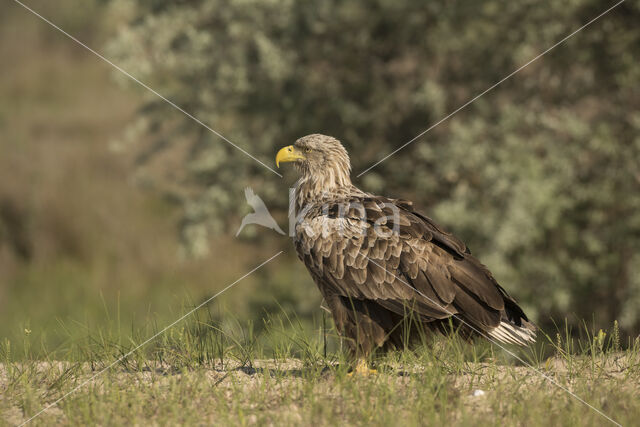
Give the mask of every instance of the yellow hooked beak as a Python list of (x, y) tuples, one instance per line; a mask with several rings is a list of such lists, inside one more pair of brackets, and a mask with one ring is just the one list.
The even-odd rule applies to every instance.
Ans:
[(306, 158), (301, 151), (297, 148), (292, 145), (290, 145), (279, 150), (276, 156), (276, 164), (278, 168), (280, 162), (292, 162), (298, 160), (303, 160)]

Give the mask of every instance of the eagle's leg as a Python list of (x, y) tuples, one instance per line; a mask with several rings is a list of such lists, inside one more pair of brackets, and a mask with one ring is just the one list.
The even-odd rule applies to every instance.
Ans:
[(371, 301), (352, 299), (336, 296), (328, 296), (324, 298), (332, 313), (336, 327), (347, 343), (349, 360), (355, 362), (349, 375), (368, 376), (378, 373), (375, 369), (370, 369), (367, 363), (375, 349), (383, 346), (388, 336), (382, 323), (388, 320), (386, 310)]
[(366, 376), (378, 374), (376, 369), (370, 369), (367, 364), (366, 359), (362, 358), (358, 358), (355, 366), (351, 372), (346, 375), (350, 377), (355, 375), (362, 376)]

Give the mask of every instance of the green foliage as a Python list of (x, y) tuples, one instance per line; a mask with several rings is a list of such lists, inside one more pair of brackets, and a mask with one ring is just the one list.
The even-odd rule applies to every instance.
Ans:
[[(357, 174), (603, 11), (607, 5), (591, 0), (551, 3), (492, 1), (415, 2), (409, 1), (339, 2), (220, 0), (182, 1), (144, 0), (133, 2), (115, 1), (112, 7), (130, 20), (109, 45), (109, 53), (126, 69), (269, 165), (276, 149), (307, 133), (320, 132), (339, 137), (348, 147)], [(640, 12), (637, 3), (626, 2), (355, 182), (367, 190), (413, 199), (433, 217), (466, 240), (472, 249), (543, 324), (550, 315), (563, 317), (567, 312), (606, 323), (618, 317), (622, 328), (638, 330), (640, 323), (637, 307), (640, 302), (640, 133), (639, 94)], [(136, 142), (143, 176), (181, 201), (184, 208), (183, 237), (191, 253), (206, 253), (208, 233), (222, 231), (229, 220), (243, 212), (242, 188), (251, 184), (270, 206), (286, 206), (285, 182), (151, 95), (126, 141)], [(178, 167), (153, 169), (152, 165), (168, 153), (183, 153)]]

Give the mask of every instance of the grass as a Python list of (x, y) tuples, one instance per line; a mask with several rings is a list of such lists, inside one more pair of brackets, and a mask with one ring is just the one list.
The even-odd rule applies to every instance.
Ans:
[[(23, 344), (24, 354), (13, 354), (9, 340), (2, 343), (0, 373), (0, 411), (4, 424), (20, 424), (48, 405), (71, 393), (32, 421), (37, 424), (196, 424), (209, 423), (239, 425), (252, 424), (377, 425), (402, 424), (507, 425), (606, 425), (608, 420), (544, 378), (542, 373), (623, 425), (633, 424), (640, 414), (640, 340), (622, 340), (615, 324), (610, 332), (560, 330), (553, 336), (541, 337), (539, 346), (524, 350), (509, 348), (539, 372), (533, 370), (499, 348), (481, 340), (471, 345), (456, 337), (432, 337), (417, 349), (380, 355), (373, 360), (379, 374), (369, 377), (348, 377), (349, 364), (332, 329), (322, 329), (322, 318), (308, 326), (285, 314), (270, 317), (258, 328), (250, 323), (241, 324), (228, 313), (221, 317), (202, 310), (140, 349), (134, 349), (159, 329), (153, 325), (132, 334), (125, 343), (117, 331), (95, 331), (83, 341), (40, 357), (32, 357), (29, 344)], [(25, 342), (31, 338), (25, 330)]]

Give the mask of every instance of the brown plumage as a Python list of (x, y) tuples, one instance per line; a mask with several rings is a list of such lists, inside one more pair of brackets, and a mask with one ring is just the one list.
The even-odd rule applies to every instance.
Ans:
[(405, 345), (424, 331), (448, 331), (450, 322), (467, 337), (482, 336), (507, 343), (525, 345), (535, 341), (535, 328), (517, 304), (497, 282), (487, 268), (473, 256), (462, 241), (443, 230), (429, 218), (414, 210), (411, 202), (372, 195), (353, 186), (350, 179), (350, 161), (346, 151), (338, 140), (324, 135), (315, 134), (300, 138), (294, 145), (281, 149), (276, 159), (277, 163), (292, 161), (301, 175), (295, 187), (295, 211), (296, 217), (294, 241), (298, 256), (305, 264), (331, 310), (337, 329), (346, 338), (353, 355), (365, 357), (378, 347), (391, 348)]

